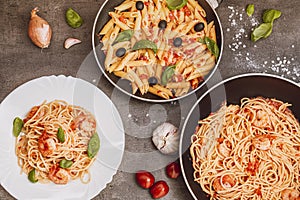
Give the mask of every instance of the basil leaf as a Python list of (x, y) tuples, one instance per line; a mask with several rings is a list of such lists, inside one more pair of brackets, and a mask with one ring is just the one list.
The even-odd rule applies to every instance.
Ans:
[(89, 158), (93, 158), (96, 155), (100, 148), (100, 140), (98, 135), (97, 132), (95, 132), (90, 139), (89, 144), (88, 142), (88, 146), (87, 153)]
[(188, 0), (166, 0), (167, 6), (169, 10), (178, 10), (185, 6), (187, 4)]
[(65, 137), (64, 130), (60, 127), (59, 127), (57, 132), (57, 136), (58, 140), (62, 143), (65, 141)]
[(132, 49), (132, 50), (147, 49), (152, 49), (154, 52), (155, 54), (157, 51), (157, 45), (153, 42), (149, 40), (145, 39), (143, 40), (141, 40), (135, 43)]
[(246, 12), (249, 17), (253, 15), (254, 11), (255, 7), (254, 9), (254, 4), (249, 4), (246, 9)]
[(71, 8), (68, 8), (67, 12), (66, 10), (66, 15), (65, 15), (67, 23), (69, 23), (67, 24), (73, 28), (77, 28), (80, 27), (83, 23), (83, 19), (81, 17), (76, 11)]
[(18, 137), (21, 131), (24, 124), (23, 120), (18, 117), (16, 117), (13, 122), (13, 135), (16, 137)]
[(170, 78), (174, 75), (175, 71), (175, 67), (177, 66), (173, 65), (171, 66), (169, 66), (163, 71), (161, 79), (161, 83), (162, 85), (166, 85)]
[(255, 28), (251, 35), (251, 39), (254, 43), (255, 42), (260, 39), (262, 38), (266, 38), (271, 34), (272, 30), (272, 23), (264, 23), (260, 24), (257, 28)]
[(207, 45), (207, 47), (212, 54), (216, 57), (216, 60), (219, 56), (219, 49), (215, 41), (208, 37), (203, 38), (205, 39), (200, 38), (199, 41), (199, 42)]
[(115, 44), (116, 43), (121, 42), (128, 41), (132, 38), (134, 31), (132, 30), (125, 30), (121, 32), (120, 32), (113, 43)]
[(30, 182), (35, 183), (39, 181), (35, 178), (35, 169), (32, 169), (28, 174), (28, 178)]
[(73, 162), (74, 161), (70, 160), (63, 159), (59, 162), (59, 166), (62, 168), (70, 168), (72, 166)]
[(270, 10), (266, 10), (263, 15), (263, 22), (266, 23), (273, 23), (274, 20), (279, 18), (281, 16), (281, 12), (279, 10), (269, 9)]

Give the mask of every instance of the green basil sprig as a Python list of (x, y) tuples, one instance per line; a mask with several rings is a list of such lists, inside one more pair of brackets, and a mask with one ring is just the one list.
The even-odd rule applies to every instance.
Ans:
[(18, 117), (16, 117), (13, 122), (13, 135), (16, 137), (18, 137), (21, 131), (24, 124), (23, 120)]
[(262, 38), (266, 38), (269, 37), (272, 32), (273, 24), (274, 20), (279, 18), (281, 16), (281, 12), (279, 10), (269, 9), (270, 10), (266, 10), (263, 15), (263, 22), (265, 22), (259, 25), (259, 26), (255, 28), (251, 34), (251, 40), (254, 42)]
[(149, 40), (145, 39), (141, 40), (135, 43), (132, 49), (132, 50), (147, 49), (152, 49), (154, 52), (155, 54), (157, 51), (157, 45), (153, 42)]
[(199, 41), (202, 43), (207, 45), (207, 47), (210, 51), (216, 58), (216, 60), (219, 56), (219, 52), (220, 54), (218, 46), (215, 41), (208, 37), (203, 38), (205, 39), (200, 38)]
[(246, 12), (249, 17), (253, 15), (255, 9), (254, 4), (248, 4), (247, 9), (246, 7)]
[(279, 18), (281, 16), (281, 12), (279, 10), (269, 9), (270, 10), (266, 10), (263, 15), (263, 22), (266, 23), (273, 23), (274, 20)]
[(59, 162), (59, 166), (62, 168), (70, 168), (72, 166), (73, 162), (72, 160), (63, 159)]
[(177, 66), (173, 65), (171, 66), (169, 66), (163, 71), (161, 79), (161, 83), (162, 85), (166, 85), (170, 78), (174, 75), (175, 71), (175, 67)]
[(128, 41), (130, 41), (133, 35), (134, 31), (132, 30), (125, 30), (121, 32), (120, 32), (113, 43), (114, 44), (121, 42)]
[(178, 10), (185, 6), (187, 4), (188, 0), (166, 0), (167, 6), (169, 10)]
[(38, 182), (38, 181), (35, 176), (35, 169), (32, 169), (28, 174), (28, 178), (30, 182), (34, 183)]
[(68, 10), (67, 10), (65, 15), (67, 23), (69, 23), (67, 24), (73, 28), (77, 28), (79, 27), (83, 24), (83, 20), (79, 14), (74, 10), (72, 8), (68, 8)]
[(65, 140), (65, 135), (64, 130), (60, 127), (59, 126), (57, 133), (57, 137), (58, 139), (62, 144)]
[(89, 158), (93, 158), (96, 155), (100, 148), (100, 140), (98, 135), (97, 132), (95, 132), (90, 139), (88, 145), (87, 153)]
[(254, 29), (251, 35), (251, 39), (254, 43), (255, 42), (260, 39), (262, 38), (266, 38), (271, 34), (272, 30), (272, 23), (263, 23), (258, 26), (258, 27)]

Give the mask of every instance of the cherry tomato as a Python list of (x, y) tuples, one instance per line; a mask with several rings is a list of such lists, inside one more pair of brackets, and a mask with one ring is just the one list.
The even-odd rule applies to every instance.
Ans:
[(159, 181), (157, 181), (150, 189), (150, 193), (152, 197), (152, 198), (156, 199), (166, 196), (169, 191), (169, 187), (165, 181), (161, 180)]
[(151, 187), (154, 183), (155, 179), (153, 175), (150, 172), (143, 170), (136, 172), (136, 181), (140, 187), (141, 186), (143, 188), (147, 189)]
[(176, 179), (181, 173), (180, 167), (178, 163), (177, 162), (173, 162), (171, 163), (168, 165), (167, 165), (166, 169), (166, 173), (169, 178)]

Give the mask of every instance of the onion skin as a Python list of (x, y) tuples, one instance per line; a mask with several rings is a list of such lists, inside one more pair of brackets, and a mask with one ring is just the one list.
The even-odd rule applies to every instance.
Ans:
[(37, 46), (43, 49), (44, 48), (48, 48), (48, 47), (50, 44), (51, 39), (52, 35), (52, 30), (48, 22), (42, 18), (37, 15), (38, 10), (39, 11), (37, 7), (31, 11), (31, 18), (29, 22), (28, 31), (28, 35), (32, 42)]

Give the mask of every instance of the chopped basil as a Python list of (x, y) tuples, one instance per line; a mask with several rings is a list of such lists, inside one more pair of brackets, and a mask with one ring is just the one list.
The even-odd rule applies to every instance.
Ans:
[(24, 124), (23, 120), (18, 117), (16, 117), (13, 122), (13, 135), (16, 137), (18, 137), (21, 131)]
[(121, 32), (120, 32), (113, 43), (114, 43), (114, 44), (119, 42), (130, 41), (133, 35), (134, 31), (132, 30), (125, 30)]
[(187, 4), (188, 0), (166, 0), (167, 6), (169, 10), (178, 10), (185, 6)]
[(96, 155), (100, 148), (100, 140), (98, 135), (97, 132), (95, 132), (90, 139), (89, 144), (88, 142), (88, 146), (87, 153), (89, 158), (93, 158)]
[(171, 66), (169, 66), (163, 71), (161, 79), (161, 83), (162, 85), (166, 85), (170, 78), (174, 75), (175, 71), (175, 67), (177, 66), (173, 65)]
[(59, 126), (57, 133), (57, 137), (59, 141), (63, 143), (65, 140), (65, 135), (64, 130), (60, 127)]
[(73, 162), (74, 161), (70, 160), (63, 159), (59, 162), (59, 166), (62, 168), (70, 168), (72, 166)]
[(30, 182), (35, 183), (39, 181), (35, 178), (35, 169), (32, 169), (28, 174), (28, 178)]
[(152, 49), (154, 52), (155, 54), (157, 51), (157, 45), (153, 42), (149, 40), (145, 39), (141, 40), (135, 43), (132, 49), (132, 50), (147, 49)]
[(203, 40), (201, 37), (199, 41), (202, 43), (207, 45), (207, 47), (210, 51), (216, 58), (216, 60), (219, 56), (219, 50), (218, 46), (215, 41), (208, 37), (205, 37)]

